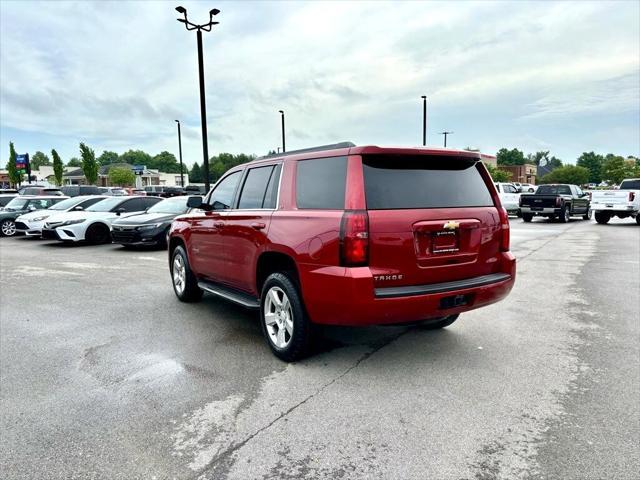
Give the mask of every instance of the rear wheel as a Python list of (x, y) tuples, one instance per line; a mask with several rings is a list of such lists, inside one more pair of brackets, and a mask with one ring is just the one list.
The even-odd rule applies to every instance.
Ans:
[(449, 326), (457, 320), (460, 314), (456, 314), (452, 315), (443, 318), (432, 320), (428, 320), (420, 324), (420, 327), (424, 329), (431, 330), (439, 329), (444, 328)]
[(10, 237), (15, 235), (16, 233), (16, 228), (15, 223), (13, 220), (9, 219), (5, 219), (0, 225), (0, 231), (3, 237), (4, 236)]
[(569, 222), (571, 214), (570, 209), (570, 205), (564, 205), (561, 210), (559, 217), (560, 222), (565, 223)]
[(103, 224), (99, 223), (90, 226), (86, 232), (85, 239), (90, 243), (95, 245), (107, 243), (111, 241), (109, 228)]
[(638, 226), (639, 224), (640, 226), (640, 213), (638, 213), (635, 218), (635, 220)]
[(529, 213), (522, 213), (522, 217), (523, 221), (528, 223), (532, 221), (533, 215)]
[(267, 277), (262, 289), (261, 302), (261, 324), (264, 335), (273, 353), (279, 358), (288, 362), (294, 361), (302, 358), (308, 354), (310, 344), (312, 325), (306, 313), (299, 290), (290, 277), (283, 273), (273, 273)]
[(588, 209), (586, 213), (582, 216), (583, 220), (587, 220), (591, 219), (592, 213), (591, 209)]
[(595, 212), (594, 216), (597, 223), (600, 224), (607, 224), (611, 218), (609, 214), (604, 212)]
[(196, 278), (191, 270), (185, 250), (182, 246), (177, 246), (172, 253), (171, 259), (170, 270), (174, 291), (179, 300), (185, 302), (194, 302), (202, 299), (203, 291), (198, 287)]

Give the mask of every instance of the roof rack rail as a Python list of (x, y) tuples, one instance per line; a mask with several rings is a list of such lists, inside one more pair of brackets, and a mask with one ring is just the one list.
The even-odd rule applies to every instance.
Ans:
[(275, 157), (279, 157), (299, 154), (320, 151), (331, 150), (345, 148), (355, 147), (356, 146), (353, 142), (348, 141), (344, 142), (340, 142), (338, 143), (325, 145), (289, 151), (282, 153), (277, 153), (265, 155), (255, 159), (257, 160)]

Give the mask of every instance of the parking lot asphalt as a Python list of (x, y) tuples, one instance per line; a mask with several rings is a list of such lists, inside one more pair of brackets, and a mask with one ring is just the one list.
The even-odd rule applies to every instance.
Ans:
[(289, 366), (273, 357), (263, 340), (256, 315), (206, 294), (201, 304), (181, 304), (173, 294), (164, 251), (129, 251), (115, 245), (74, 246), (23, 238), (0, 238), (0, 470), (5, 479), (152, 479), (383, 478), (406, 479), (635, 479), (640, 468), (640, 297), (640, 228), (630, 219), (603, 225), (576, 220), (568, 224), (512, 219), (512, 248), (518, 259), (518, 277), (512, 294), (501, 303), (462, 315), (456, 323), (443, 331), (425, 331), (418, 327), (328, 328), (315, 356)]

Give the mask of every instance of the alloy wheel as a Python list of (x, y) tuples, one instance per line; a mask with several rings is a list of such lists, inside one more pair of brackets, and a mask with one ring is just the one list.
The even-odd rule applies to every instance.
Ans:
[(180, 295), (182, 294), (185, 288), (186, 280), (186, 271), (185, 267), (184, 260), (180, 254), (179, 254), (174, 257), (173, 266), (173, 281), (176, 292)]
[(11, 236), (15, 235), (16, 231), (16, 227), (14, 222), (10, 220), (6, 220), (2, 223), (1, 230), (3, 235), (7, 236)]
[(263, 318), (267, 332), (272, 343), (278, 348), (283, 349), (290, 343), (293, 333), (294, 326), (292, 309), (289, 299), (286, 294), (281, 288), (274, 286), (267, 293), (264, 309)]

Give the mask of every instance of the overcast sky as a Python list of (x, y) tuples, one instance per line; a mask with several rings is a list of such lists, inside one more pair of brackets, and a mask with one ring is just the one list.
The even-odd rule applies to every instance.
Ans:
[[(527, 152), (546, 150), (571, 163), (582, 151), (640, 155), (640, 2), (406, 2), (212, 2), (183, 2), (192, 20), (206, 22), (210, 8), (220, 8), (219, 25), (204, 35), (204, 48), (210, 155), (222, 152), (263, 154), (280, 145), (280, 108), (286, 111), (288, 149), (349, 140), (358, 144), (415, 145), (421, 144), (422, 96), (429, 96), (428, 144), (442, 146), (441, 130), (452, 130), (448, 146), (463, 148), (471, 145), (491, 154), (503, 147), (517, 147)], [(0, 1), (0, 162), (6, 164), (10, 139), (19, 153), (56, 148), (65, 161), (78, 154), (78, 142), (85, 141), (97, 151), (142, 149), (152, 154), (167, 150), (177, 154), (176, 118), (182, 120), (185, 163), (202, 162), (196, 36), (176, 21), (175, 2), (37, 2)]]

